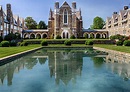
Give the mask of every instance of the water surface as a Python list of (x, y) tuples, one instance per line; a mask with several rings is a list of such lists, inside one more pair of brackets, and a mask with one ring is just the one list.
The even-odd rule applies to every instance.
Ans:
[(54, 50), (48, 49), (50, 50), (43, 49), (27, 55), (13, 61), (7, 64), (0, 66), (0, 92), (130, 92), (130, 64), (128, 63), (122, 63), (112, 62), (115, 58), (110, 56), (111, 54), (103, 52), (90, 49), (82, 50), (57, 50), (59, 49)]

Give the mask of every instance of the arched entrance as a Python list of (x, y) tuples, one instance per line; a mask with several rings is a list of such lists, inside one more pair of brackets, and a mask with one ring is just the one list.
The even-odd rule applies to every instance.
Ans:
[(100, 34), (98, 32), (96, 35), (97, 40), (99, 38), (101, 38)]
[(93, 39), (94, 37), (94, 33), (90, 33), (90, 38)]
[(37, 39), (41, 39), (41, 35), (39, 34), (37, 34), (36, 37)]
[(47, 34), (43, 34), (43, 37), (41, 38), (47, 38)]
[(35, 39), (35, 35), (33, 34), (31, 34), (30, 37), (30, 39)]
[(24, 37), (25, 39), (29, 39), (29, 35), (28, 34), (24, 34)]
[(71, 38), (70, 37), (70, 35), (68, 31), (66, 30), (64, 30), (61, 35), (62, 38), (65, 39)]
[(88, 33), (84, 33), (83, 37), (85, 38), (89, 38), (89, 34)]
[(102, 36), (102, 38), (107, 38), (107, 34), (103, 33)]

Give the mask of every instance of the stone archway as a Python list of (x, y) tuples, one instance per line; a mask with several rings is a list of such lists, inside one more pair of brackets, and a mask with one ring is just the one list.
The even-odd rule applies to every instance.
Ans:
[(89, 33), (84, 33), (83, 37), (85, 38), (89, 38)]
[(90, 33), (90, 37), (91, 39), (95, 38), (95, 37), (94, 33)]
[(101, 38), (101, 34), (97, 33), (96, 36), (97, 39)]
[(47, 38), (47, 34), (43, 34), (42, 38)]
[(29, 34), (26, 34), (26, 33), (22, 36), (26, 39), (29, 39)]
[(36, 38), (38, 39), (41, 39), (41, 34), (36, 34)]
[(107, 34), (106, 33), (102, 33), (102, 38), (105, 38), (103, 39), (107, 38)]
[(64, 39), (69, 39), (70, 37), (69, 31), (68, 30), (64, 30), (61, 34), (61, 37)]
[(35, 35), (34, 34), (30, 34), (30, 39), (35, 39)]

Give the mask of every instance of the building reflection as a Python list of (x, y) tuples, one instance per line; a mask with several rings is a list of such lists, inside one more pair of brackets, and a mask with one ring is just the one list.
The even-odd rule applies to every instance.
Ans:
[(83, 52), (76, 53), (75, 51), (75, 53), (66, 51), (67, 52), (58, 52), (54, 51), (54, 52), (49, 53), (49, 62), (48, 60), (50, 72), (50, 77), (54, 77), (53, 76), (55, 77), (55, 81), (58, 86), (61, 80), (66, 86), (69, 82), (69, 81), (73, 81), (74, 83), (76, 82), (76, 78), (77, 76), (81, 76), (82, 69), (83, 63)]
[(11, 62), (4, 65), (0, 66), (0, 84), (3, 85), (5, 79), (6, 81), (7, 79), (7, 84), (8, 86), (12, 85), (12, 80), (15, 73), (19, 73), (20, 71), (21, 70), (27, 68), (28, 69), (32, 69), (37, 63), (44, 64), (46, 62), (46, 58), (41, 58), (37, 60), (37, 58), (32, 58), (32, 56), (43, 55), (43, 53), (34, 53), (30, 54), (26, 56), (22, 57)]
[(128, 80), (130, 77), (130, 54), (123, 53), (114, 51), (108, 51), (108, 54), (104, 59), (106, 63), (106, 67), (111, 70), (114, 74), (117, 74), (125, 80)]

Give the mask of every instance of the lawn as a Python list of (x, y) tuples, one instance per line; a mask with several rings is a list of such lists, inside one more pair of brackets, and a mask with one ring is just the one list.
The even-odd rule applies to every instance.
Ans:
[(0, 58), (4, 57), (18, 53), (29, 50), (42, 46), (40, 44), (38, 45), (31, 45), (20, 47), (0, 47)]
[(114, 50), (122, 52), (130, 53), (130, 45), (129, 47), (127, 46), (118, 46), (105, 44), (96, 44), (93, 46), (97, 47), (106, 48), (107, 49)]

